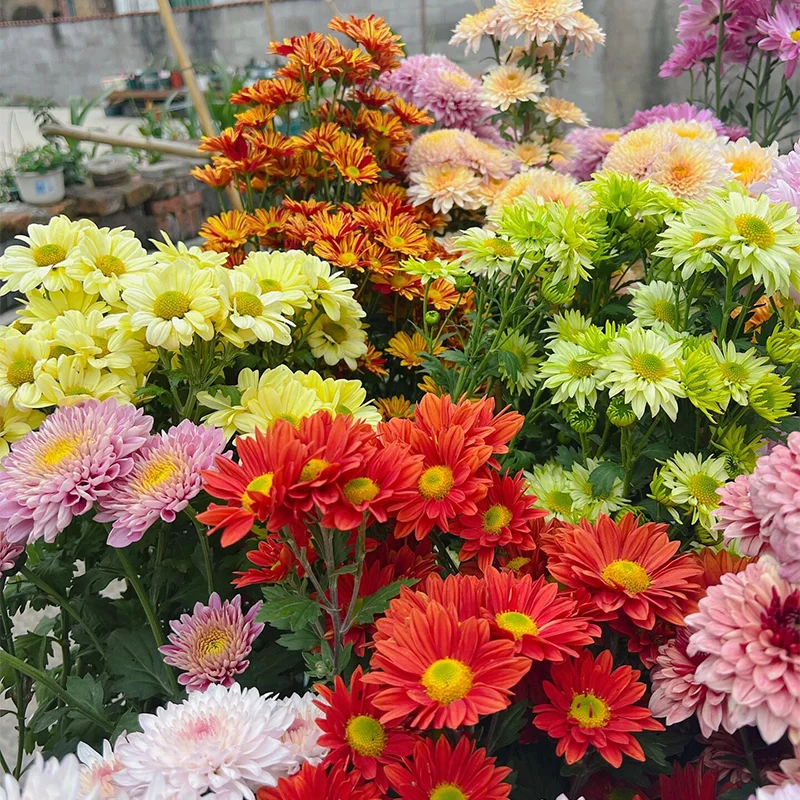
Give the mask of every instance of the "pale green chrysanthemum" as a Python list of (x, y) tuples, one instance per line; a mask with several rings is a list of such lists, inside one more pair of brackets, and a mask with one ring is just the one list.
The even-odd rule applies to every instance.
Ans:
[(669, 221), (666, 228), (660, 236), (660, 243), (653, 252), (654, 256), (669, 259), (676, 270), (680, 270), (682, 278), (685, 280), (694, 275), (708, 272), (721, 266), (715, 257), (715, 253), (719, 253), (719, 247), (709, 236), (700, 230), (700, 222), (695, 219), (691, 211), (687, 211), (682, 217), (678, 217)]
[(754, 471), (758, 457), (758, 453), (763, 443), (762, 435), (758, 434), (748, 436), (746, 427), (742, 425), (734, 425), (727, 427), (722, 438), (718, 443), (712, 442), (712, 445), (718, 449), (724, 458), (726, 471), (732, 480), (742, 474), (750, 474)]
[(619, 336), (622, 329), (615, 322), (607, 321), (603, 328), (593, 325), (588, 326), (586, 329), (577, 335), (575, 342), (589, 351), (598, 356), (609, 354), (611, 342)]
[(505, 274), (510, 273), (518, 256), (513, 244), (505, 238), (498, 235), (493, 231), (478, 227), (473, 227), (464, 232), (452, 242), (454, 247), (464, 252), (458, 263), (468, 272), (475, 275), (492, 274), (498, 271)]
[(685, 204), (665, 189), (647, 180), (640, 181), (634, 175), (609, 171), (603, 171), (594, 176), (592, 182), (587, 185), (593, 196), (593, 206), (603, 210), (610, 215), (630, 219), (663, 215), (679, 211)]
[(637, 328), (628, 328), (625, 334), (620, 336), (612, 342), (609, 356), (604, 360), (603, 366), (610, 371), (605, 383), (611, 397), (624, 393), (625, 401), (629, 402), (638, 418), (642, 418), (648, 406), (653, 417), (662, 409), (674, 422), (678, 412), (677, 398), (685, 396), (685, 392), (679, 382), (678, 357), (681, 351), (681, 342), (671, 343), (663, 336), (654, 331)]
[(591, 473), (602, 461), (589, 458), (585, 467), (577, 462), (573, 464), (571, 473), (573, 486), (570, 493), (576, 508), (580, 509), (582, 517), (593, 522), (602, 514), (609, 515), (630, 504), (623, 494), (624, 485), (622, 479), (616, 477), (608, 493), (598, 493), (597, 488), (590, 480)]
[(502, 357), (499, 361), (499, 372), (506, 384), (523, 392), (529, 392), (537, 381), (539, 360), (535, 357), (536, 351), (536, 345), (522, 334), (515, 332), (506, 340), (500, 348), (500, 352), (511, 353), (516, 359), (516, 369), (512, 371), (507, 369)]
[(523, 195), (504, 208), (497, 222), (497, 230), (498, 234), (507, 238), (518, 253), (523, 254), (528, 264), (542, 259), (547, 240), (547, 227), (550, 215), (547, 207), (538, 203), (534, 198), (528, 195)]
[(595, 355), (579, 345), (563, 340), (556, 340), (553, 344), (551, 353), (539, 369), (540, 376), (545, 378), (544, 386), (554, 391), (552, 404), (574, 401), (581, 411), (587, 404), (594, 406), (597, 401), (597, 391), (601, 386), (607, 371), (601, 370)]
[(419, 277), (422, 284), (424, 285), (437, 279), (443, 279), (453, 284), (458, 275), (463, 274), (463, 270), (458, 262), (445, 262), (438, 259), (432, 259), (424, 261), (419, 259), (410, 259), (403, 262), (401, 266), (406, 273)]
[(712, 356), (702, 348), (696, 348), (689, 351), (678, 363), (681, 384), (689, 401), (697, 408), (707, 415), (719, 413), (727, 406), (730, 396), (718, 364)]
[(792, 408), (795, 402), (795, 394), (791, 391), (788, 379), (772, 372), (761, 379), (749, 390), (749, 404), (755, 413), (769, 422), (776, 424), (792, 413)]
[(580, 511), (575, 505), (572, 495), (574, 487), (572, 475), (555, 461), (545, 463), (534, 466), (532, 471), (524, 473), (529, 486), (529, 492), (537, 497), (535, 506), (548, 512), (548, 518), (554, 517), (563, 521), (576, 522), (580, 517)]
[(545, 337), (550, 340), (548, 347), (552, 347), (554, 339), (560, 338), (572, 342), (577, 342), (582, 332), (586, 331), (591, 325), (591, 318), (585, 317), (577, 310), (569, 310), (554, 315), (543, 330)]
[(598, 249), (597, 237), (599, 232), (598, 227), (575, 206), (566, 207), (560, 203), (549, 203), (547, 206), (550, 216), (547, 226), (548, 234), (544, 255), (548, 262), (555, 267), (553, 274), (553, 280), (564, 280), (576, 285), (580, 279), (588, 279), (593, 266), (593, 259)]
[(796, 328), (790, 328), (774, 331), (767, 340), (765, 345), (767, 354), (774, 363), (789, 365), (800, 361), (800, 329)]
[(629, 306), (639, 324), (645, 327), (663, 330), (679, 331), (684, 329), (684, 322), (690, 318), (694, 309), (690, 307), (688, 317), (686, 311), (686, 295), (682, 288), (672, 283), (665, 281), (654, 281), (648, 284), (644, 284), (631, 290), (632, 299)]
[[(713, 512), (719, 506), (720, 498), (718, 491), (729, 479), (724, 458), (714, 457), (702, 458), (693, 453), (676, 453), (665, 465), (660, 474), (665, 488), (669, 490), (669, 499), (676, 506), (682, 507), (689, 513), (692, 524), (699, 522), (704, 527), (709, 529), (717, 520)], [(680, 520), (680, 515), (676, 509), (669, 509), (676, 520)]]
[(716, 360), (726, 386), (734, 402), (743, 406), (748, 405), (749, 401), (748, 394), (755, 384), (771, 372), (771, 367), (767, 359), (758, 355), (753, 347), (745, 352), (737, 352), (733, 342), (724, 342), (721, 348), (716, 345), (711, 345), (710, 350), (712, 357)]

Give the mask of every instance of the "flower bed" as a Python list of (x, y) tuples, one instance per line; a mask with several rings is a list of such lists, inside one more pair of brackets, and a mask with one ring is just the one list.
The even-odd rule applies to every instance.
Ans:
[[(738, 39), (761, 53), (763, 75), (795, 57), (779, 31), (784, 11), (733, 3), (721, 22), (706, 3), (685, 6), (680, 25), (716, 39), (718, 58), (685, 65), (709, 76), (705, 108), (689, 103), (640, 111), (624, 130), (592, 129), (580, 109), (552, 94), (571, 57), (589, 54), (604, 36), (576, 1), (499, 0), (496, 6), (461, 20), (452, 40), (474, 50), (488, 36), (497, 62), (478, 81), (441, 55), (405, 57), (398, 39), (381, 19), (334, 19), (329, 27), (354, 44), (315, 32), (271, 45), (287, 61), (276, 76), (235, 93), (237, 125), (202, 143), (212, 162), (194, 175), (214, 188), (237, 187), (245, 207), (207, 219), (200, 248), (162, 238), (149, 253), (131, 232), (59, 217), (30, 229), (0, 260), (1, 291), (22, 294), (17, 317), (0, 338), (0, 679), (20, 731), (17, 752), (0, 754), (4, 797), (298, 800), (698, 799), (800, 797), (797, 742), (800, 737), (800, 433), (796, 396), (800, 374), (798, 156), (756, 139), (779, 128), (781, 110), (765, 128), (759, 111), (746, 134), (724, 97), (723, 68)], [(42, 615), (33, 631), (15, 630), (12, 615), (32, 608)]]

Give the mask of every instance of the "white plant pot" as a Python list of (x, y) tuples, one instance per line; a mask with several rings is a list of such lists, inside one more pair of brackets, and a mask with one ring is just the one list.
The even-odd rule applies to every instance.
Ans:
[(15, 178), (22, 202), (39, 205), (47, 205), (64, 199), (65, 191), (63, 169), (59, 168), (46, 173), (29, 172), (16, 174)]

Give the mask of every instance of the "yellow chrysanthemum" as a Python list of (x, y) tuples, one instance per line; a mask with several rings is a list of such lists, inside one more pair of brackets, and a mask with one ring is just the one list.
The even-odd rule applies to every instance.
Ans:
[[(419, 367), (423, 362), (421, 355), (429, 350), (425, 339), (419, 332), (415, 332), (410, 336), (402, 331), (394, 335), (384, 351), (400, 359), (401, 365), (405, 367)], [(437, 355), (445, 350), (439, 344), (432, 355)]]
[[(292, 315), (297, 311), (311, 307), (310, 299), (313, 295), (312, 286), (304, 266), (308, 260), (320, 261), (315, 257), (298, 250), (289, 251), (251, 252), (236, 270), (255, 278), (264, 292), (280, 292), (283, 315)], [(318, 273), (314, 268), (313, 273)]]
[(61, 315), (70, 310), (78, 311), (83, 314), (87, 314), (94, 310), (106, 313), (110, 307), (95, 294), (88, 294), (80, 287), (71, 291), (54, 291), (46, 293), (40, 290), (32, 290), (22, 302), (21, 307), (17, 310), (18, 320), (21, 324), (34, 327), (41, 323), (52, 323)]
[(41, 391), (36, 382), (50, 354), (51, 348), (50, 342), (31, 333), (23, 334), (12, 329), (6, 329), (0, 337), (0, 404), (7, 405), (11, 403), (20, 410), (26, 410), (37, 407), (41, 397)]
[(535, 73), (529, 69), (513, 64), (502, 64), (491, 69), (483, 78), (481, 95), (490, 107), (505, 111), (517, 103), (539, 100), (540, 95), (548, 88), (541, 74)]
[(379, 411), (367, 398), (366, 390), (359, 380), (324, 378), (317, 372), (312, 370), (307, 373), (295, 373), (295, 379), (301, 382), (304, 386), (313, 390), (323, 407), (335, 414), (342, 414), (354, 417), (374, 426), (381, 420)]
[(536, 167), (546, 164), (550, 156), (550, 148), (538, 135), (515, 145), (509, 150), (515, 160), (519, 161), (524, 167)]
[(384, 420), (388, 420), (394, 418), (409, 419), (413, 419), (414, 415), (414, 408), (411, 402), (402, 395), (385, 398), (379, 398), (375, 402)]
[(367, 335), (359, 318), (364, 316), (364, 312), (358, 307), (359, 314), (347, 307), (342, 307), (336, 321), (325, 313), (321, 314), (306, 313), (307, 335), (307, 342), (314, 357), (321, 359), (330, 366), (343, 362), (352, 370), (357, 369), (357, 360), (367, 352)]
[(33, 430), (37, 428), (45, 418), (45, 414), (37, 410), (20, 410), (12, 404), (0, 404), (0, 459), (4, 458), (9, 452), (9, 445), (20, 440)]
[(167, 234), (161, 231), (164, 242), (156, 240), (150, 240), (158, 251), (156, 258), (159, 264), (167, 265), (177, 260), (191, 261), (200, 268), (215, 268), (225, 266), (228, 258), (228, 254), (203, 249), (197, 246), (187, 246), (184, 242), (173, 243)]
[(323, 406), (313, 389), (307, 388), (299, 380), (293, 379), (272, 385), (268, 382), (256, 391), (254, 396), (247, 402), (247, 414), (241, 417), (238, 421), (243, 428), (243, 433), (253, 433), (256, 429), (267, 430), (276, 419), (284, 419), (296, 426), (301, 419), (321, 410)]
[(568, 100), (554, 97), (547, 96), (541, 98), (537, 104), (537, 109), (544, 114), (546, 123), (562, 122), (582, 126), (588, 126), (589, 122), (588, 118), (584, 112), (574, 103)]
[(57, 365), (54, 370), (41, 372), (36, 382), (41, 394), (37, 407), (71, 405), (91, 399), (103, 400), (114, 397), (120, 400), (128, 400), (137, 386), (135, 379), (127, 380), (120, 375), (81, 364), (79, 357), (73, 356), (63, 356), (58, 359)]
[(723, 146), (723, 156), (730, 167), (735, 178), (745, 186), (749, 187), (754, 183), (767, 180), (770, 175), (774, 159), (778, 156), (778, 143), (774, 143), (767, 147), (763, 147), (756, 142), (751, 142), (746, 138), (742, 138)]
[(637, 178), (644, 178), (652, 166), (657, 157), (674, 146), (680, 138), (671, 129), (668, 123), (657, 123), (631, 132), (623, 136), (613, 144), (603, 163), (603, 170), (621, 173), (628, 173)]
[(683, 139), (696, 140), (700, 140), (712, 143), (717, 143), (719, 137), (713, 125), (709, 121), (687, 120), (682, 119), (680, 120), (666, 120), (662, 123), (664, 127)]

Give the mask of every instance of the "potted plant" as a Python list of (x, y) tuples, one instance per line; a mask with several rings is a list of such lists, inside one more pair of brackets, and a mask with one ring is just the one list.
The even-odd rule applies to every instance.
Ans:
[(46, 144), (25, 150), (17, 156), (15, 164), (15, 177), (19, 194), (23, 202), (42, 205), (59, 202), (65, 195), (64, 170), (70, 160), (70, 156), (52, 143)]

